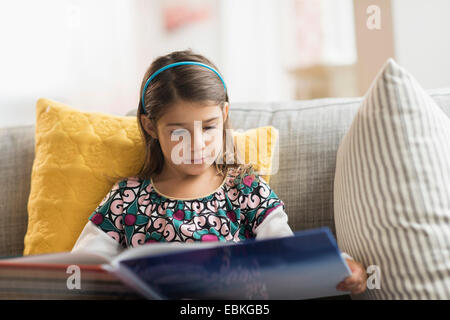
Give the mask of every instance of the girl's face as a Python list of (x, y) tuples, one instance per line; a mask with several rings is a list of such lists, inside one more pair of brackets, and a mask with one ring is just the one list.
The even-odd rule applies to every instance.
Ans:
[(228, 104), (226, 103), (223, 109), (219, 106), (213, 104), (205, 105), (197, 103), (179, 101), (166, 110), (165, 114), (156, 122), (156, 129), (147, 117), (141, 115), (145, 130), (156, 139), (158, 139), (165, 159), (165, 164), (171, 167), (180, 173), (188, 175), (199, 175), (205, 172), (214, 162), (221, 152), (223, 144), (223, 125), (228, 115)]

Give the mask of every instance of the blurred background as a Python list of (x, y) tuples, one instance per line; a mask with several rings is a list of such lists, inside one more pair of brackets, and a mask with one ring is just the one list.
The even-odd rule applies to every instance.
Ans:
[(65, 103), (77, 109), (123, 115), (138, 105), (140, 84), (145, 71), (155, 58), (175, 50), (191, 49), (209, 58), (217, 65), (227, 84), (231, 102), (260, 102), (337, 97), (363, 96), (378, 71), (388, 57), (392, 57), (416, 77), (425, 89), (450, 87), (450, 1), (445, 0), (160, 0), (11, 0), (0, 2), (0, 126), (12, 126), (35, 123), (35, 104), (38, 98), (43, 97)]

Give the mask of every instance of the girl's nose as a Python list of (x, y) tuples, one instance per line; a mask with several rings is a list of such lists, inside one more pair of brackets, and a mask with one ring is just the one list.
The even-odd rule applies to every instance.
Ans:
[(203, 132), (201, 124), (198, 126), (199, 125), (194, 125), (194, 133), (192, 139), (191, 145), (193, 153), (197, 152), (198, 155), (201, 155), (203, 149), (205, 148), (206, 144), (205, 138), (207, 138), (205, 134)]

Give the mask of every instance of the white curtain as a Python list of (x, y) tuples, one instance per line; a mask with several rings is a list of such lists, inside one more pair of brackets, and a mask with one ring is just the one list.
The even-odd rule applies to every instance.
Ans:
[(138, 72), (136, 26), (132, 25), (135, 15), (133, 2), (118, 0), (39, 0), (0, 1), (0, 38), (2, 42), (0, 53), (0, 126), (11, 126), (35, 123), (35, 104), (38, 98), (45, 97), (65, 103), (82, 110), (91, 110), (122, 114), (136, 106), (139, 87), (137, 76)]
[(351, 64), (356, 61), (353, 18), (353, 8), (351, 0), (284, 0), (277, 1), (267, 0), (228, 0), (220, 2), (221, 38), (220, 60), (226, 77), (229, 84), (231, 99), (237, 101), (282, 101), (294, 99), (295, 95), (294, 83), (291, 72), (296, 68), (310, 64), (335, 65)]
[[(284, 101), (294, 98), (294, 83), (290, 71), (301, 62), (298, 44), (298, 14), (294, 7), (302, 3), (321, 3), (321, 16), (329, 15), (328, 24), (321, 22), (324, 34), (330, 40), (322, 45), (327, 49), (319, 54), (321, 62), (338, 58), (334, 63), (345, 60), (348, 45), (342, 42), (342, 34), (348, 34), (346, 27), (339, 29), (335, 25), (348, 20), (352, 12), (339, 6), (352, 0), (181, 0), (95, 0), (18, 0), (0, 2), (0, 33), (2, 44), (0, 55), (0, 126), (34, 123), (35, 119), (35, 103), (38, 98), (44, 97), (60, 101), (78, 109), (123, 114), (138, 105), (140, 84), (145, 71), (155, 57), (172, 51), (191, 48), (213, 60), (225, 77), (232, 102), (243, 101)], [(165, 14), (176, 6), (182, 6), (192, 13), (205, 12), (204, 18), (192, 18), (177, 29), (167, 30)]]

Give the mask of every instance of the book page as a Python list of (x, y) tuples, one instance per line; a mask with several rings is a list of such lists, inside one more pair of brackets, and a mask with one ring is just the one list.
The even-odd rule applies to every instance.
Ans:
[(112, 261), (112, 266), (123, 260), (174, 252), (212, 247), (223, 245), (232, 243), (205, 242), (189, 243), (171, 242), (173, 243), (155, 243), (143, 245), (139, 247), (126, 249), (126, 250), (112, 259), (97, 253), (83, 252), (83, 251), (42, 254), (0, 259), (0, 264), (5, 263), (30, 264), (69, 264), (92, 265), (108, 264)]
[(153, 243), (144, 245), (139, 247), (133, 248), (128, 249), (114, 258), (111, 262), (111, 266), (116, 266), (120, 261), (142, 257), (150, 256), (154, 256), (160, 254), (174, 253), (180, 251), (193, 250), (236, 244), (233, 242), (196, 242), (192, 243), (180, 242), (171, 242), (169, 243)]
[(27, 264), (70, 264), (91, 265), (95, 265), (107, 263), (109, 262), (108, 258), (103, 256), (99, 254), (88, 253), (82, 252), (63, 252), (59, 253), (46, 254), (32, 255), (12, 258), (0, 259), (0, 266), (4, 263)]

